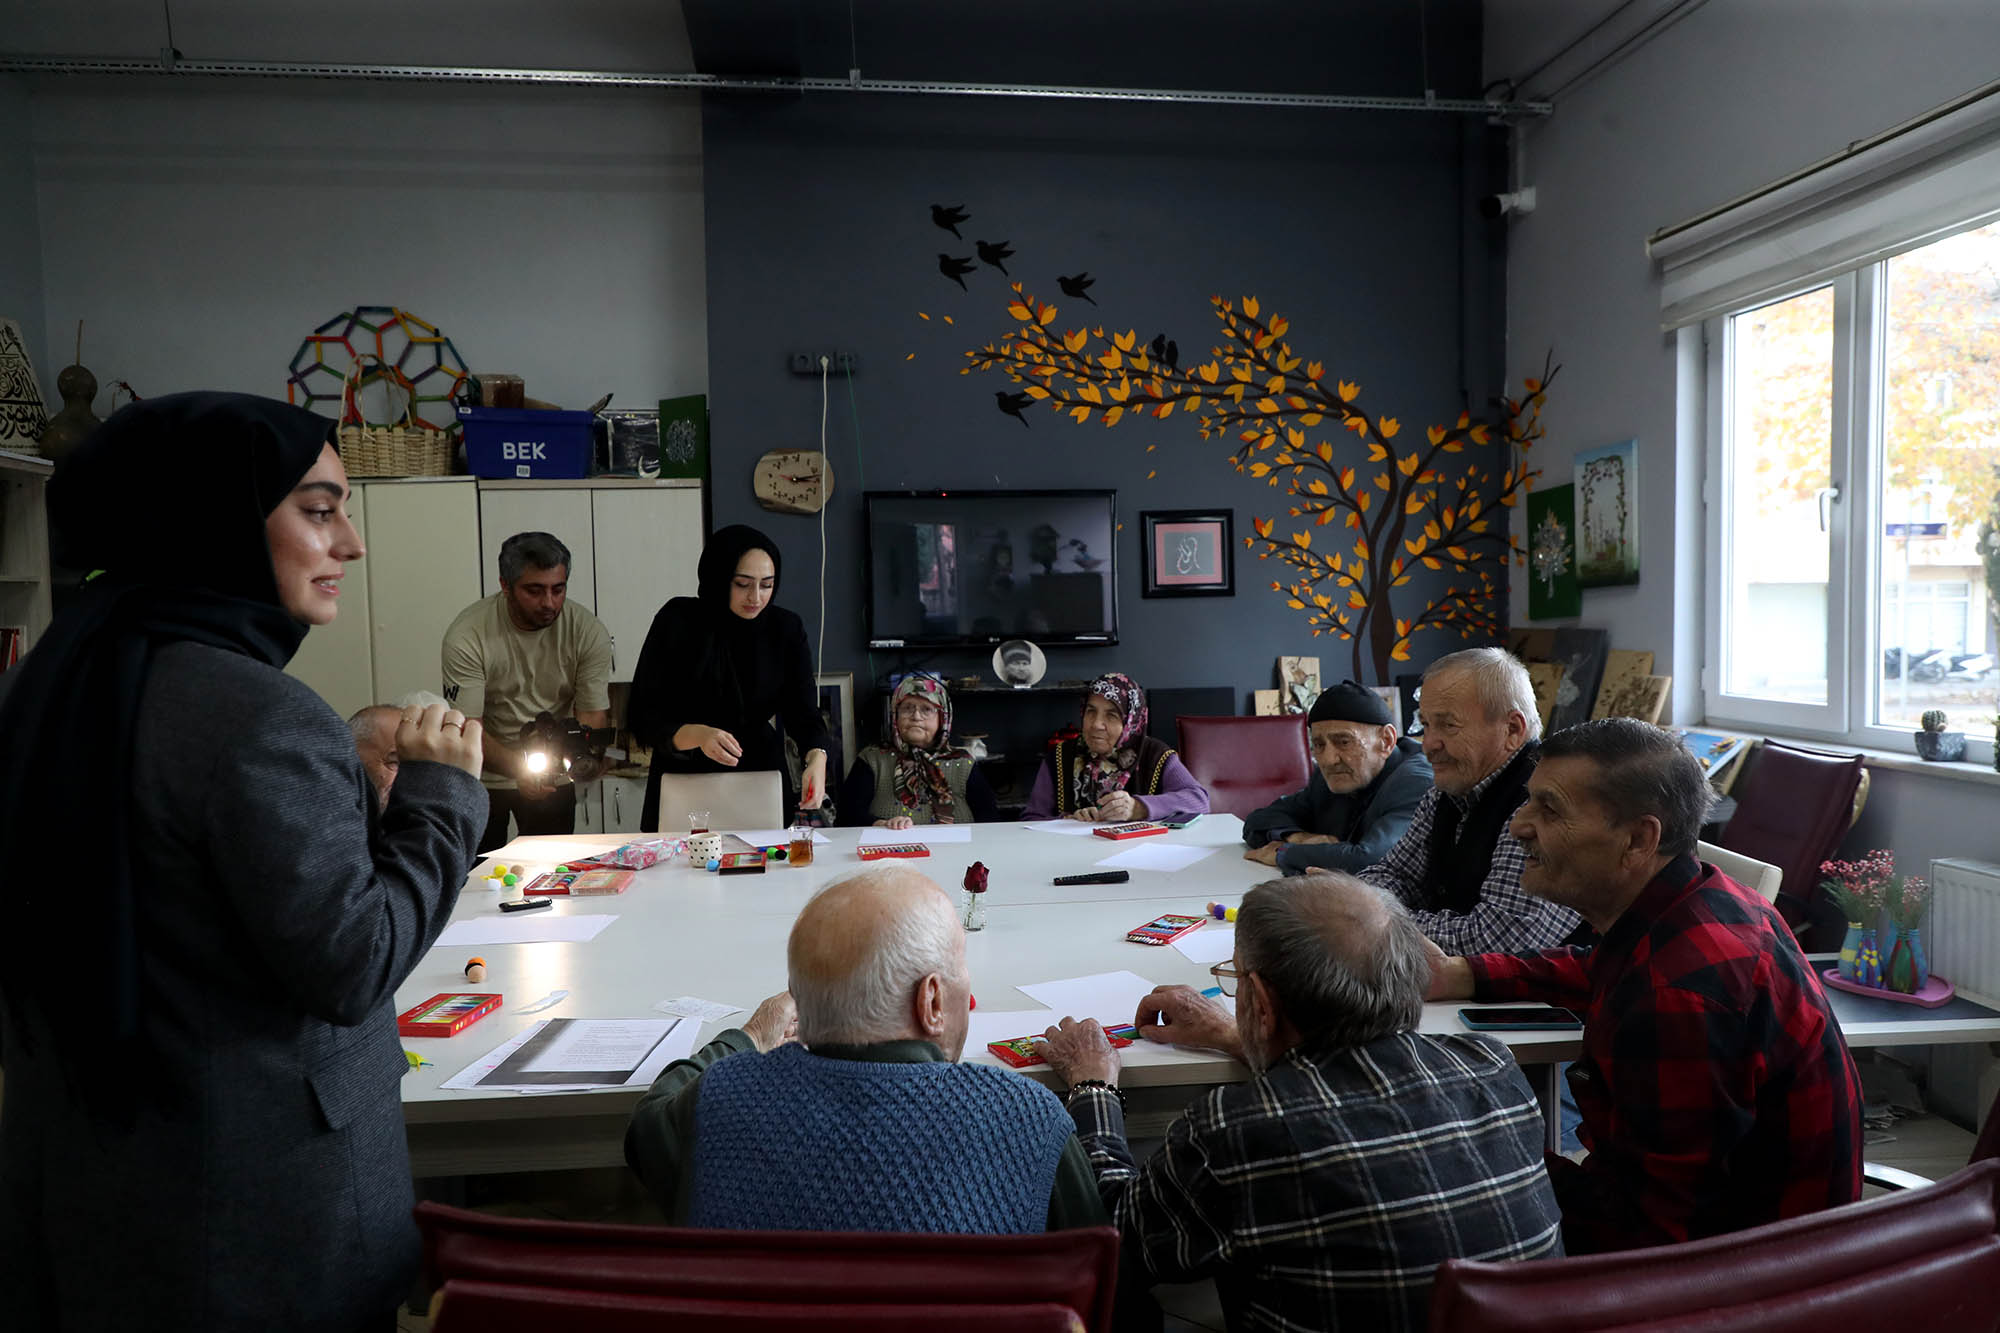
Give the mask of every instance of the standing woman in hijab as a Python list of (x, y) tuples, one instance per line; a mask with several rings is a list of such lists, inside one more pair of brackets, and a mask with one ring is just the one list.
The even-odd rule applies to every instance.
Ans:
[(1021, 818), (1040, 821), (1059, 816), (1088, 821), (1179, 820), (1205, 813), (1211, 808), (1208, 793), (1190, 774), (1173, 750), (1146, 733), (1148, 713), (1142, 689), (1126, 675), (1109, 672), (1093, 681), (1083, 707), (1079, 738), (1057, 741), (1042, 765)]
[(311, 689), (281, 671), (310, 628), (335, 619), (343, 564), (364, 552), (344, 509), (348, 485), (325, 419), (284, 404), (237, 394), (197, 393), (144, 400), (117, 413), (55, 471), (48, 500), (62, 563), (98, 570), (23, 663), (0, 679), (0, 850), (11, 866), (0, 946), (0, 1061), (7, 1074), (0, 1128), (0, 1279), (9, 1327), (204, 1330), (389, 1328), (418, 1256), (398, 1081), (407, 1068), (394, 1024), (393, 994), (448, 920), (484, 817), (477, 724), (441, 706), (405, 712), (396, 736), (401, 775), (381, 812), (345, 724)]
[(998, 819), (996, 799), (968, 751), (951, 744), (953, 712), (950, 697), (941, 679), (926, 672), (905, 674), (892, 693), (886, 711), (883, 743), (862, 749), (844, 782), (838, 805), (841, 825), (907, 829), (914, 824), (983, 822)]
[[(642, 830), (658, 832), (660, 782), (664, 773), (776, 770), (785, 784), (785, 808), (818, 808), (826, 798), (826, 727), (818, 709), (817, 690), (805, 627), (797, 615), (772, 603), (781, 577), (781, 556), (773, 541), (756, 529), (736, 524), (711, 534), (698, 564), (698, 597), (670, 599), (655, 616), (636, 667), (628, 708), (630, 729), (654, 752), (641, 818)], [(784, 774), (782, 743), (770, 720), (775, 714), (804, 757), (803, 794), (792, 792)]]

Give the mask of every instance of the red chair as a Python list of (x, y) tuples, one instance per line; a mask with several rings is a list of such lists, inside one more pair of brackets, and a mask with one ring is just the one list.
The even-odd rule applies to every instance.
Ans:
[(1857, 794), (1866, 779), (1862, 756), (1806, 750), (1767, 741), (1761, 742), (1732, 790), (1738, 806), (1722, 834), (1713, 840), (1717, 845), (1778, 867), (1782, 874), (1778, 905), (1781, 914), (1808, 949), (1807, 932), (1815, 922), (1822, 863), (1833, 855), (1857, 815)]
[(978, 1236), (728, 1231), (494, 1217), (426, 1201), (416, 1207), (429, 1282), (438, 1292), (436, 1332), (500, 1333), (505, 1329), (672, 1327), (678, 1329), (816, 1328), (951, 1329), (956, 1333), (1081, 1329), (1102, 1333), (1110, 1328), (1118, 1255), (1117, 1231), (1108, 1227), (1015, 1236)]
[(1273, 716), (1183, 716), (1179, 719), (1180, 755), (1189, 772), (1208, 790), (1212, 810), (1244, 816), (1282, 796), (1304, 788), (1312, 773), (1306, 717), (1301, 714)]
[(1975, 1164), (1936, 1185), (1686, 1244), (1564, 1259), (1507, 1263), (1449, 1260), (1439, 1265), (1430, 1312), (1431, 1333), (1611, 1333), (1616, 1330), (1698, 1328), (1707, 1333), (1824, 1333), (1866, 1312), (1908, 1328), (1966, 1333), (2000, 1333), (2000, 1160)]

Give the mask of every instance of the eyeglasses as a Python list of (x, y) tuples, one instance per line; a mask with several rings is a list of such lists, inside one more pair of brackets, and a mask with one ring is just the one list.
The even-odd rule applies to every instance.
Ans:
[(920, 701), (906, 701), (896, 706), (895, 716), (904, 719), (927, 719), (936, 715), (938, 711), (935, 705)]
[(1234, 997), (1241, 977), (1247, 975), (1247, 970), (1238, 968), (1232, 961), (1213, 965), (1209, 971), (1216, 979), (1222, 994), (1227, 997)]

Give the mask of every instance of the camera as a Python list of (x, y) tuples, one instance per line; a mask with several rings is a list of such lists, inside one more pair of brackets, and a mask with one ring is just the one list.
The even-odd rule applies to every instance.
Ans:
[(588, 759), (593, 774), (601, 765), (602, 751), (616, 736), (616, 728), (588, 728), (574, 718), (558, 719), (550, 712), (543, 710), (521, 734), (520, 746), (526, 752), (529, 769), (536, 773), (552, 773), (557, 783), (570, 779), (570, 771), (576, 762)]
[(1488, 220), (1496, 220), (1511, 215), (1525, 215), (1533, 212), (1536, 205), (1536, 187), (1529, 186), (1518, 190), (1484, 196), (1479, 200), (1479, 209), (1482, 217)]

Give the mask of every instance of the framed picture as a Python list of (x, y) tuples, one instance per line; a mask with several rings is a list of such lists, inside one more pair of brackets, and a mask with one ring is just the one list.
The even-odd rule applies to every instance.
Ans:
[(1142, 511), (1144, 570), (1142, 595), (1147, 598), (1205, 596), (1233, 596), (1233, 511), (1180, 510), (1172, 511)]
[(1529, 536), (1529, 620), (1543, 620), (1578, 616), (1581, 604), (1576, 564), (1574, 485), (1562, 485), (1532, 492), (1528, 498), (1526, 512)]
[(649, 472), (643, 465), (639, 470), (639, 476), (706, 479), (709, 471), (709, 418), (705, 393), (660, 400), (658, 410), (658, 443), (656, 457), (657, 468)]
[(1316, 656), (1280, 656), (1277, 660), (1278, 686), (1281, 698), (1281, 713), (1308, 714), (1320, 692), (1320, 662)]
[(38, 454), (37, 443), (47, 423), (45, 405), (20, 327), (13, 319), (0, 318), (0, 447), (33, 455)]
[(1389, 714), (1391, 724), (1396, 726), (1400, 734), (1404, 728), (1404, 720), (1402, 712), (1402, 694), (1400, 689), (1394, 685), (1365, 687), (1382, 700)]
[(1574, 512), (1577, 585), (1582, 588), (1636, 584), (1639, 580), (1638, 512), (1636, 440), (1630, 440), (1577, 454), (1574, 459)]

